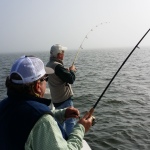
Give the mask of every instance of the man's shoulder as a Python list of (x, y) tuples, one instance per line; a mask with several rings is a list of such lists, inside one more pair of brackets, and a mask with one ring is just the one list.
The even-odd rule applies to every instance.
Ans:
[(58, 66), (58, 67), (62, 67), (64, 66), (60, 63), (56, 61), (49, 61), (46, 65), (46, 67), (50, 67), (54, 69)]
[(50, 61), (45, 65), (48, 66), (55, 64), (58, 65), (58, 64), (62, 65), (63, 64), (59, 62), (55, 60), (56, 61)]

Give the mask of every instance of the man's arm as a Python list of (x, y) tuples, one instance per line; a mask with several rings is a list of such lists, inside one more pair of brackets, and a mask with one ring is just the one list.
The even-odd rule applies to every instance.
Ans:
[(29, 135), (26, 143), (25, 144), (25, 150), (29, 150), (33, 149), (34, 150), (51, 150), (49, 149), (56, 150), (67, 150), (71, 149), (80, 150), (82, 146), (82, 141), (84, 136), (85, 130), (83, 126), (84, 125), (79, 124), (75, 125), (73, 132), (70, 135), (67, 141), (63, 138), (60, 130), (56, 122), (51, 115), (45, 115), (41, 117), (35, 125)]
[(73, 84), (75, 80), (75, 72), (73, 70), (69, 70), (65, 68), (61, 65), (58, 64), (55, 68), (55, 73), (61, 80), (70, 84)]

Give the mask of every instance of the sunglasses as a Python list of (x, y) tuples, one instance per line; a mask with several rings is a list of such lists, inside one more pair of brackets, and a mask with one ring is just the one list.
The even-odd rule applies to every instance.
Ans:
[(41, 77), (40, 82), (46, 81), (47, 83), (49, 76), (47, 74), (42, 78)]

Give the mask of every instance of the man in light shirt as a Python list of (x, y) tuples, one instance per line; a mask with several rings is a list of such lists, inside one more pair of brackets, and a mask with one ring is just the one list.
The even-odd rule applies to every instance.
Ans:
[(92, 124), (92, 117), (88, 111), (83, 118), (79, 119), (78, 123), (75, 126), (71, 134), (68, 137), (60, 124), (60, 122), (70, 117), (74, 118), (78, 118), (80, 114), (78, 110), (74, 107), (70, 107), (65, 109), (55, 110), (50, 110), (49, 105), (51, 100), (43, 98), (46, 88), (46, 82), (48, 79), (48, 74), (52, 74), (54, 73), (53, 69), (44, 67), (44, 63), (38, 58), (33, 56), (23, 56), (18, 59), (13, 64), (9, 75), (6, 79), (7, 94), (7, 98), (6, 98), (0, 102), (0, 150), (61, 150), (70, 150), (68, 149), (80, 150), (82, 147), (82, 141), (85, 133), (88, 131)]

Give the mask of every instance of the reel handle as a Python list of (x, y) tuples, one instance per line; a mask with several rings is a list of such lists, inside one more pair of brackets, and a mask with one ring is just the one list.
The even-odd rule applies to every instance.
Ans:
[(93, 116), (92, 117), (92, 126), (95, 125), (96, 121), (97, 122), (95, 117), (92, 115), (94, 112), (94, 108), (91, 108), (89, 112), (90, 113), (89, 117)]

